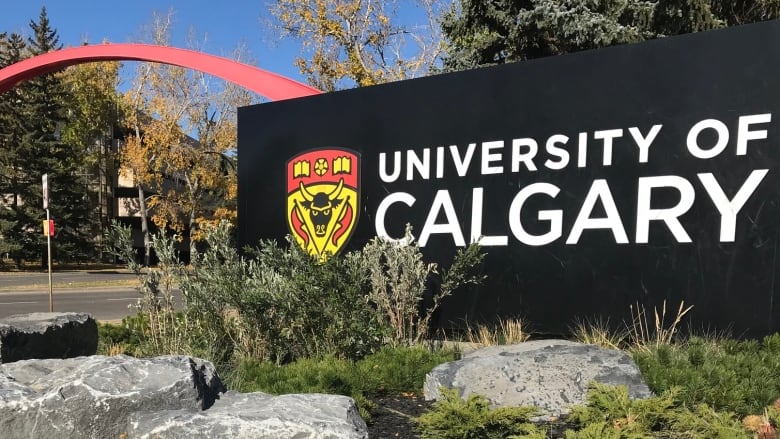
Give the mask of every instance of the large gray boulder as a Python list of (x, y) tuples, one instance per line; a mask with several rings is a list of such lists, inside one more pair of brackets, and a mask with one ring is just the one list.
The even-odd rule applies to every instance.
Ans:
[(245, 394), (229, 392), (220, 397), (210, 409), (205, 411), (181, 410), (135, 413), (130, 416), (127, 430), (129, 439), (270, 439), (285, 438), (308, 439), (368, 439), (366, 424), (358, 413), (353, 399), (343, 396), (320, 394), (296, 394), (276, 396), (260, 393)]
[(88, 314), (82, 313), (29, 313), (10, 316), (0, 319), (0, 363), (7, 363), (26, 359), (69, 358), (80, 356), (92, 355), (96, 353), (98, 341), (98, 333), (96, 321)]
[(541, 340), (512, 345), (487, 347), (465, 354), (462, 359), (437, 366), (427, 376), (424, 385), (424, 395), (427, 400), (437, 400), (441, 398), (440, 387), (458, 389), (462, 398), (474, 394), (485, 396), (493, 406), (537, 406), (540, 411), (540, 419), (568, 415), (570, 405), (585, 404), (588, 384), (593, 381), (606, 384), (627, 386), (633, 399), (650, 397), (651, 393), (631, 357), (624, 352), (600, 348), (596, 346), (561, 340)]
[(28, 360), (0, 365), (0, 437), (9, 439), (24, 438), (117, 438), (125, 432), (129, 414), (136, 411), (156, 411), (180, 409), (203, 410), (211, 406), (220, 393), (225, 390), (211, 363), (191, 357), (173, 356), (139, 359), (123, 356), (113, 357), (94, 356), (68, 359)]

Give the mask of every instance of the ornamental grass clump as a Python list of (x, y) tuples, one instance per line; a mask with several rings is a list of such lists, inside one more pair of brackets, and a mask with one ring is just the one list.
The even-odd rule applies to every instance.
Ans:
[(507, 319), (499, 319), (497, 323), (490, 325), (484, 324), (480, 324), (475, 327), (470, 326), (467, 322), (465, 333), (465, 340), (475, 348), (487, 346), (517, 344), (527, 341), (531, 335), (522, 319), (518, 318), (511, 318)]
[(684, 317), (694, 306), (684, 307), (684, 301), (680, 302), (679, 307), (675, 315), (667, 317), (666, 300), (664, 300), (660, 312), (654, 305), (652, 323), (648, 320), (649, 315), (644, 306), (637, 303), (636, 307), (630, 305), (630, 310), (632, 317), (632, 321), (628, 328), (629, 336), (634, 349), (643, 350), (648, 350), (672, 343), (678, 331), (679, 325)]
[(595, 345), (603, 348), (619, 350), (626, 346), (629, 335), (628, 330), (616, 330), (614, 326), (610, 324), (609, 318), (595, 317), (597, 318), (581, 319), (576, 320), (573, 326), (569, 329), (573, 340), (582, 343)]

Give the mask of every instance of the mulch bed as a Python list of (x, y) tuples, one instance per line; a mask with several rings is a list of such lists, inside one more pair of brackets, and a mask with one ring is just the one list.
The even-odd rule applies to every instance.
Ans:
[(412, 419), (418, 417), (432, 406), (433, 401), (425, 401), (422, 396), (406, 396), (388, 395), (372, 399), (376, 407), (372, 412), (372, 418), (368, 425), (369, 439), (416, 439), (420, 437), (414, 430)]

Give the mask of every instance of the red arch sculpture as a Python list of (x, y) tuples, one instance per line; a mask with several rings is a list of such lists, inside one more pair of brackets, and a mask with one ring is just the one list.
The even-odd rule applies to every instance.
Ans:
[(154, 62), (179, 66), (204, 72), (234, 83), (272, 100), (280, 100), (320, 94), (321, 91), (283, 76), (225, 58), (194, 51), (170, 47), (138, 44), (103, 44), (63, 49), (36, 56), (0, 69), (0, 94), (6, 91), (23, 81), (73, 65), (84, 63), (103, 61), (121, 61), (125, 60)]

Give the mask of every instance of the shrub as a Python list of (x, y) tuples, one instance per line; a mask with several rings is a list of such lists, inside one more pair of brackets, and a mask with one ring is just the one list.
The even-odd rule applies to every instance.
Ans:
[[(250, 285), (257, 291), (265, 291), (274, 303), (274, 317), (280, 321), (281, 329), (276, 343), (288, 347), (292, 358), (330, 353), (346, 358), (359, 358), (378, 349), (381, 345), (386, 333), (385, 328), (377, 318), (372, 306), (365, 296), (367, 271), (359, 253), (349, 253), (340, 257), (331, 257), (324, 260), (309, 255), (293, 243), (285, 251), (273, 245), (265, 245), (256, 253), (257, 259), (250, 264)], [(269, 317), (264, 315), (256, 316), (259, 321)]]
[[(468, 273), (483, 258), (476, 246), (459, 251), (450, 269), (441, 273), (441, 287), (433, 297), (433, 303), (420, 315), (426, 285), (436, 266), (423, 264), (420, 249), (415, 245), (401, 246), (376, 238), (362, 250), (335, 257), (313, 257), (293, 243), (283, 248), (274, 241), (264, 241), (242, 258), (234, 247), (229, 223), (223, 222), (205, 231), (206, 251), (191, 255), (191, 266), (185, 269), (176, 256), (172, 240), (164, 236), (154, 236), (152, 244), (160, 260), (160, 269), (145, 268), (134, 262), (129, 229), (113, 224), (105, 241), (114, 243), (112, 252), (128, 261), (129, 267), (139, 276), (141, 297), (137, 306), (143, 317), (144, 354), (188, 353), (200, 355), (218, 364), (229, 363), (236, 357), (270, 360), (278, 364), (301, 358), (331, 354), (339, 358), (357, 359), (377, 351), (387, 338), (396, 343), (420, 342), (427, 333), (430, 319), (442, 299), (459, 286), (479, 281), (480, 277)], [(186, 306), (183, 313), (174, 312), (171, 290), (179, 285)]]
[(369, 300), (376, 305), (379, 319), (391, 329), (389, 336), (394, 344), (411, 344), (420, 343), (428, 334), (431, 317), (443, 299), (451, 295), (453, 291), (463, 285), (480, 283), (484, 276), (473, 274), (474, 269), (482, 263), (484, 256), (477, 244), (472, 244), (466, 248), (458, 250), (449, 269), (441, 272), (438, 281), (439, 288), (432, 292), (430, 300), (425, 301), (426, 286), (433, 276), (439, 274), (437, 264), (427, 264), (423, 261), (422, 254), (411, 233), (411, 227), (407, 225), (404, 239), (396, 241), (376, 237), (365, 246), (361, 253), (361, 257), (369, 272)]
[[(580, 431), (567, 430), (565, 434), (565, 439), (623, 439), (624, 436), (621, 436), (621, 431), (614, 428), (612, 424), (602, 421), (598, 421), (585, 425)], [(638, 436), (642, 438), (647, 436)]]
[(376, 395), (388, 392), (393, 393), (419, 393), (422, 388), (425, 377), (436, 365), (456, 359), (453, 351), (430, 351), (417, 347), (385, 347), (378, 353), (369, 355), (358, 361), (337, 358), (333, 356), (301, 359), (285, 365), (279, 365), (266, 361), (258, 361), (247, 359), (240, 361), (234, 376), (236, 387), (243, 391), (262, 391), (275, 394), (309, 392), (331, 392), (349, 395), (357, 393), (369, 395)]
[(173, 291), (176, 285), (176, 276), (182, 269), (174, 248), (174, 240), (164, 235), (154, 235), (151, 241), (159, 260), (159, 269), (144, 267), (136, 262), (132, 243), (131, 228), (114, 222), (108, 229), (106, 235), (107, 251), (125, 261), (130, 269), (139, 279), (138, 290), (140, 294), (136, 307), (142, 318), (138, 320), (138, 330), (142, 338), (140, 348), (144, 355), (179, 354), (189, 353), (191, 350), (187, 343), (189, 331), (185, 322), (181, 320), (182, 315), (175, 312), (173, 298)]
[(258, 391), (275, 394), (302, 393), (329, 393), (349, 395), (362, 392), (361, 388), (354, 387), (363, 383), (361, 378), (357, 376), (351, 361), (330, 356), (325, 357), (300, 359), (284, 365), (278, 365), (271, 362), (247, 359), (239, 361), (236, 373), (241, 379), (234, 384), (235, 389), (243, 392)]
[[(342, 358), (358, 358), (375, 351), (381, 346), (385, 332), (383, 326), (376, 319), (374, 310), (364, 295), (366, 273), (357, 253), (351, 253), (344, 256), (324, 259), (312, 257), (293, 243), (284, 249), (271, 242), (263, 242), (253, 252), (252, 258), (243, 263), (244, 276), (241, 283), (231, 288), (231, 293), (225, 299), (233, 317), (233, 325), (239, 336), (242, 354), (251, 358), (268, 359), (281, 363), (304, 357), (323, 355), (330, 353)], [(209, 294), (209, 284), (199, 286), (205, 295)], [(191, 282), (188, 290), (195, 291)]]
[(98, 322), (98, 348), (97, 352), (102, 355), (108, 355), (121, 354), (137, 356), (142, 355), (142, 338), (143, 336), (137, 328), (132, 317), (124, 318), (120, 325), (115, 324)]
[(533, 439), (562, 436), (569, 439), (749, 439), (752, 431), (773, 431), (772, 422), (777, 412), (773, 406), (766, 409), (764, 417), (754, 416), (744, 421), (745, 427), (731, 412), (718, 412), (702, 403), (690, 408), (679, 400), (680, 388), (673, 388), (658, 396), (640, 400), (630, 400), (627, 387), (591, 383), (588, 389), (586, 405), (572, 406), (570, 416), (565, 419), (565, 425), (556, 420), (550, 423), (532, 424), (530, 420), (535, 413), (535, 407), (520, 407), (490, 408), (487, 399), (473, 394), (464, 400), (458, 396), (457, 390), (442, 389), (443, 399), (435, 404), (432, 410), (416, 420), (422, 438), (488, 438)]
[(274, 394), (309, 393), (324, 393), (350, 396), (356, 401), (362, 417), (366, 419), (370, 417), (370, 410), (372, 406), (364, 391), (364, 378), (351, 361), (330, 356), (319, 358), (305, 358), (283, 365), (279, 365), (266, 361), (260, 362), (249, 359), (240, 360), (236, 369), (231, 376), (226, 377), (230, 388), (243, 392), (251, 392), (258, 391)]
[[(207, 251), (193, 255), (189, 270), (180, 263), (173, 249), (173, 241), (163, 236), (154, 236), (152, 244), (160, 260), (159, 269), (143, 268), (133, 260), (129, 229), (116, 225), (111, 228), (107, 241), (114, 243), (113, 252), (126, 259), (130, 268), (139, 276), (141, 297), (138, 306), (145, 325), (142, 329), (146, 355), (177, 353), (197, 354), (218, 363), (230, 362), (235, 355), (280, 363), (304, 357), (330, 353), (343, 358), (358, 358), (378, 349), (384, 337), (384, 331), (364, 293), (367, 282), (367, 272), (358, 253), (324, 259), (311, 257), (295, 244), (283, 249), (271, 241), (262, 242), (245, 260), (234, 247), (229, 223), (224, 222), (205, 232)], [(180, 287), (186, 307), (183, 313), (174, 312), (171, 292), (175, 285)]]
[(139, 340), (137, 334), (127, 326), (123, 324), (117, 325), (117, 324), (98, 322), (98, 332), (99, 340), (107, 345), (120, 343), (133, 344), (138, 344)]
[[(662, 417), (674, 406), (677, 389), (671, 389), (657, 397), (640, 400), (631, 400), (626, 386), (610, 386), (597, 383), (590, 383), (585, 406), (574, 406), (567, 422), (584, 427), (594, 424), (598, 425), (602, 422), (606, 422), (621, 437), (648, 437), (647, 434), (657, 429), (663, 424)], [(588, 436), (572, 435), (566, 436), (576, 438)], [(583, 428), (584, 432), (588, 432), (588, 428)], [(589, 427), (598, 429), (600, 427)]]
[(759, 415), (749, 415), (742, 419), (742, 426), (749, 432), (754, 433), (754, 437), (761, 439), (775, 439), (780, 435), (776, 430), (780, 423), (780, 399), (777, 399), (773, 404), (765, 408), (763, 414)]
[(673, 387), (681, 387), (679, 399), (690, 406), (702, 403), (707, 404), (716, 410), (732, 411), (742, 416), (753, 413), (759, 413), (780, 394), (780, 335), (776, 334), (764, 338), (762, 342), (729, 340), (714, 342), (695, 337), (675, 345), (662, 345), (646, 351), (638, 350), (633, 352), (633, 356), (651, 390), (660, 393)]
[(695, 405), (693, 411), (679, 401), (680, 388), (672, 388), (658, 396), (640, 400), (630, 400), (626, 386), (611, 386), (593, 383), (589, 386), (586, 405), (573, 407), (568, 421), (574, 427), (566, 432), (565, 439), (608, 438), (624, 439), (645, 438), (670, 438), (747, 439), (749, 436), (733, 414), (726, 412), (719, 413), (702, 404)]
[(433, 409), (416, 419), (417, 429), (422, 439), (502, 439), (513, 435), (530, 439), (542, 439), (546, 437), (542, 430), (530, 422), (530, 418), (537, 413), (537, 409), (532, 407), (508, 407), (491, 409), (486, 398), (478, 395), (471, 395), (465, 400), (458, 395), (458, 390), (441, 389), (442, 399), (434, 404)]
[(696, 439), (700, 438), (717, 439), (750, 439), (750, 436), (732, 412), (724, 411), (717, 411), (705, 404), (697, 404), (689, 411), (684, 405), (668, 414), (667, 421), (669, 434), (665, 437), (672, 437), (684, 439)]
[(328, 356), (316, 358), (300, 359), (286, 365), (279, 365), (266, 361), (260, 362), (248, 359), (241, 360), (230, 376), (226, 377), (229, 387), (243, 392), (260, 391), (274, 394), (297, 393), (330, 393), (350, 396), (356, 400), (364, 416), (369, 416), (368, 412), (371, 406), (368, 398), (385, 393), (420, 393), (426, 374), (438, 364), (455, 359), (455, 353), (451, 351), (429, 351), (422, 348), (386, 347), (377, 353), (355, 361)]
[(456, 360), (456, 355), (453, 351), (445, 350), (437, 350), (433, 351), (420, 347), (388, 347), (383, 348), (378, 352), (363, 359), (356, 364), (359, 371), (359, 375), (365, 378), (367, 392), (373, 395), (384, 392), (396, 394), (405, 393), (419, 393), (422, 388), (427, 373), (439, 364)]

